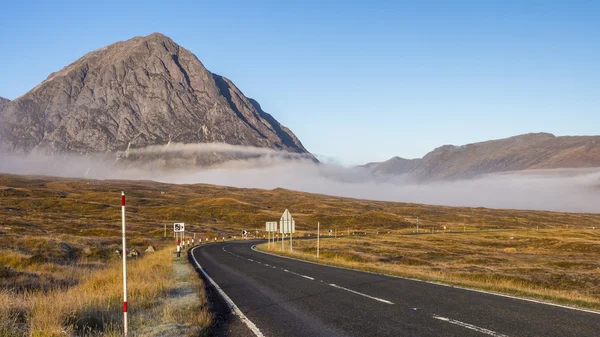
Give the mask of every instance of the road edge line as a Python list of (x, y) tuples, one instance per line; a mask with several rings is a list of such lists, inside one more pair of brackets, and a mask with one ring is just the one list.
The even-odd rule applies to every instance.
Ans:
[(217, 291), (219, 294), (226, 302), (235, 315), (237, 315), (246, 326), (253, 332), (256, 337), (265, 337), (262, 333), (254, 323), (248, 319), (232, 300), (216, 283), (204, 270), (201, 266), (197, 260), (194, 255), (194, 250), (202, 246), (198, 246), (191, 249), (191, 255), (194, 261), (199, 269), (206, 278)]
[(340, 269), (360, 272), (377, 275), (413, 281), (431, 284), (441, 286), (458, 289), (481, 293), (514, 299), (552, 306), (589, 313), (600, 315), (600, 311), (574, 307), (560, 304), (553, 303), (535, 299), (505, 294), (496, 292), (477, 289), (454, 285), (447, 284), (433, 281), (429, 281), (395, 275), (374, 272), (344, 267), (336, 266), (290, 257), (275, 254), (256, 249), (254, 244), (251, 249), (256, 252), (274, 256), (322, 266)]

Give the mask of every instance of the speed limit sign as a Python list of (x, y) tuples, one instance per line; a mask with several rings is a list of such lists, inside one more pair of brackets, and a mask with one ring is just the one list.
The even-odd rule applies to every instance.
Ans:
[(174, 232), (184, 232), (184, 223), (174, 223)]

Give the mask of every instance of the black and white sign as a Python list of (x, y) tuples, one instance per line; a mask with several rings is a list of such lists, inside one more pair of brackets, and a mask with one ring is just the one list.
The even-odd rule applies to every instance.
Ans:
[(182, 232), (186, 231), (184, 229), (184, 223), (174, 223), (174, 232), (179, 233), (177, 232)]

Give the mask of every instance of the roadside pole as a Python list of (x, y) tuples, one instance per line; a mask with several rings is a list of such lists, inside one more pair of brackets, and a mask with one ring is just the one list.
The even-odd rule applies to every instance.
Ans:
[(164, 236), (166, 239), (166, 222), (164, 225)]
[(417, 217), (416, 220), (416, 228), (418, 234), (419, 232), (419, 217)]
[(122, 199), (121, 197), (122, 205), (122, 250), (123, 272), (123, 307), (124, 319), (123, 323), (124, 331), (124, 336), (127, 337), (128, 333), (127, 308), (127, 279), (126, 258), (127, 254), (126, 247), (126, 234), (125, 211), (125, 195), (122, 190)]
[(319, 252), (320, 246), (319, 248), (320, 234), (320, 222), (318, 222), (318, 226), (317, 241), (317, 258), (319, 258)]

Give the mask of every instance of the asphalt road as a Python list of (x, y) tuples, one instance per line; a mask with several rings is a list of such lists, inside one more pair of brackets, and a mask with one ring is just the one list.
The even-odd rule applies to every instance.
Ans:
[(265, 254), (251, 249), (258, 241), (212, 243), (192, 249), (192, 254), (205, 272), (225, 293), (264, 336), (467, 336), (580, 336), (600, 336), (600, 314), (428, 283), (319, 265)]

